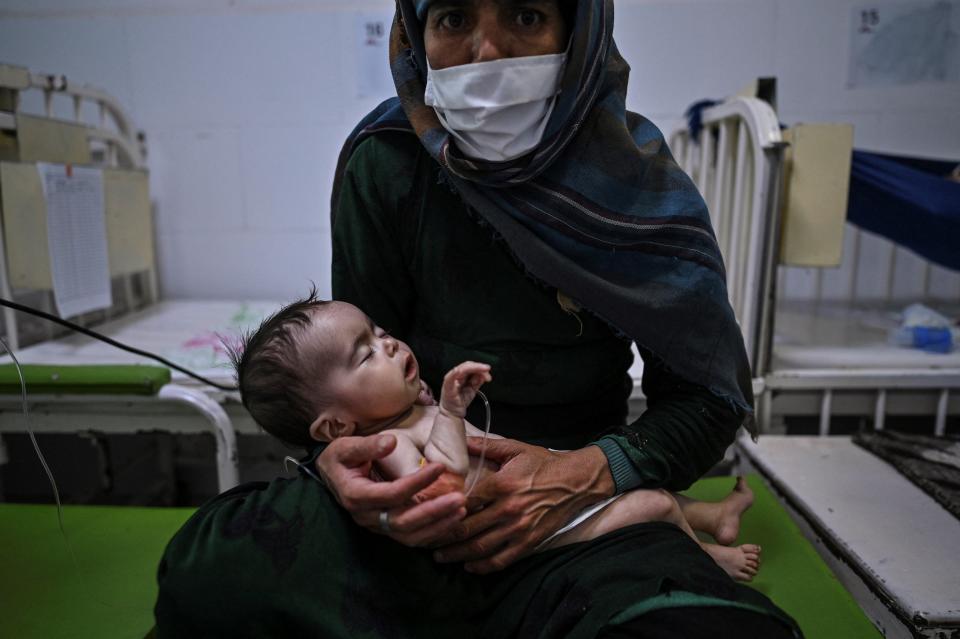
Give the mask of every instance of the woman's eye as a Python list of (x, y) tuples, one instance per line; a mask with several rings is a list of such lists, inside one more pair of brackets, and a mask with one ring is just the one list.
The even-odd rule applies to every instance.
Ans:
[(517, 13), (516, 22), (519, 26), (526, 27), (533, 27), (539, 25), (542, 20), (542, 16), (539, 11), (531, 10), (522, 10)]
[(465, 16), (459, 12), (449, 12), (439, 17), (438, 24), (441, 28), (456, 30), (462, 28), (465, 23)]

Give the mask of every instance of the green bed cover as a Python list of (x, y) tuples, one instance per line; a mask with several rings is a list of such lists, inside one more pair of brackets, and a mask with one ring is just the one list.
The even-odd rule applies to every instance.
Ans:
[[(95, 639), (141, 639), (153, 626), (152, 608), (156, 595), (155, 569), (166, 542), (193, 512), (192, 508), (64, 507), (64, 524), (76, 557), (76, 566), (57, 526), (56, 512), (53, 506), (0, 504), (0, 637)], [(882, 637), (876, 630), (757, 476), (747, 478), (756, 495), (755, 505), (745, 516), (738, 543), (751, 542), (763, 546), (762, 569), (752, 584), (795, 618), (808, 639)], [(687, 494), (700, 499), (719, 500), (732, 486), (733, 478), (718, 478), (699, 481)]]
[[(85, 394), (108, 395), (124, 394), (155, 395), (161, 387), (170, 382), (171, 376), (169, 369), (163, 367), (147, 365), (55, 365), (25, 364), (21, 366), (28, 394)], [(0, 394), (21, 394), (21, 388), (19, 376), (14, 364), (2, 364), (0, 368)]]

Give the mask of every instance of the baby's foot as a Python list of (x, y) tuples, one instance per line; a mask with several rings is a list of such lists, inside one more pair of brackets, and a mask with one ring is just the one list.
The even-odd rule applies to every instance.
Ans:
[(711, 544), (703, 544), (704, 549), (731, 578), (739, 581), (750, 582), (759, 570), (761, 547), (753, 544), (745, 544), (735, 547), (730, 547)]
[(735, 542), (739, 533), (740, 522), (742, 515), (752, 504), (754, 500), (754, 494), (742, 476), (738, 477), (734, 488), (729, 495), (720, 502), (719, 514), (715, 531), (713, 535), (717, 542), (722, 545), (729, 545)]

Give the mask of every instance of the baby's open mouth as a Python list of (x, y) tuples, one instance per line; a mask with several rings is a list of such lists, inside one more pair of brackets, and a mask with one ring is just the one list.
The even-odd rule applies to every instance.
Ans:
[(414, 356), (411, 354), (409, 354), (406, 362), (405, 373), (405, 377), (408, 381), (412, 381), (416, 377), (418, 370), (418, 366)]

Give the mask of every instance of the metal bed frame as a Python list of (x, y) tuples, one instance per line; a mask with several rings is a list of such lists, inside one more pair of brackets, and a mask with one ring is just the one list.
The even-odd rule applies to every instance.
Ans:
[[(98, 167), (146, 169), (146, 142), (144, 134), (135, 130), (131, 122), (115, 99), (100, 89), (71, 82), (63, 75), (34, 73), (25, 68), (0, 65), (0, 91), (8, 94), (13, 107), (12, 111), (0, 111), (0, 131), (14, 132), (17, 128), (17, 115), (21, 112), (23, 92), (42, 92), (44, 117), (54, 119), (54, 98), (69, 100), (72, 104), (72, 122), (86, 127), (87, 140)], [(155, 268), (144, 273), (146, 281), (145, 294), (141, 300), (135, 291), (136, 278), (142, 274), (129, 274), (121, 277), (121, 289), (126, 309), (153, 303), (159, 299)], [(16, 311), (3, 307), (5, 336), (12, 349), (20, 347), (20, 324)], [(2, 225), (0, 225), (0, 268), (0, 292), (6, 299), (14, 299), (14, 292), (9, 282)], [(33, 291), (47, 312), (52, 308), (52, 291)], [(83, 121), (84, 107), (88, 104), (93, 105), (98, 115), (98, 123), (94, 125)], [(103, 313), (104, 318), (123, 310), (115, 306)], [(96, 321), (97, 315), (76, 318), (81, 324), (87, 321)], [(46, 324), (48, 338), (52, 336), (52, 325)]]
[[(932, 431), (940, 436), (946, 432), (948, 416), (960, 414), (960, 368), (782, 368), (772, 355), (777, 303), (780, 182), (782, 140), (774, 111), (765, 103), (753, 99), (737, 98), (703, 111), (704, 128), (699, 145), (691, 141), (686, 128), (671, 135), (670, 145), (684, 169), (692, 176), (707, 201), (727, 267), (730, 298), (744, 334), (753, 369), (759, 426), (767, 435), (754, 442), (743, 434), (730, 452), (739, 472), (758, 472), (830, 568), (876, 626), (887, 637), (938, 637), (957, 632), (960, 612), (949, 600), (959, 567), (954, 544), (960, 522), (885, 463), (856, 446), (848, 437), (830, 436), (832, 417), (850, 415), (872, 421), (872, 429), (883, 430), (891, 415), (932, 415)], [(768, 436), (784, 429), (785, 420), (795, 417), (814, 418), (818, 423), (816, 437)], [(893, 247), (887, 273), (887, 297), (891, 292), (899, 248)], [(921, 295), (927, 297), (932, 266), (925, 265)], [(852, 260), (859, 258), (860, 231), (854, 230)], [(817, 285), (818, 301), (823, 286)]]
[[(222, 392), (173, 383), (163, 386), (156, 396), (56, 395), (29, 397), (35, 421), (41, 424), (40, 432), (72, 432), (102, 429), (102, 424), (110, 422), (107, 430), (130, 432), (129, 413), (150, 406), (180, 405), (181, 410), (160, 409), (168, 420), (200, 416), (215, 438), (218, 486), (221, 492), (239, 484), (238, 453), (234, 426), (223, 405), (231, 398)], [(135, 130), (129, 118), (114, 98), (102, 90), (70, 81), (63, 75), (34, 73), (25, 68), (0, 65), (0, 94), (13, 107), (11, 111), (0, 110), (0, 131), (15, 132), (23, 103), (22, 94), (30, 91), (43, 93), (43, 117), (54, 119), (55, 100), (68, 100), (72, 105), (73, 123), (84, 126), (95, 167), (146, 170), (146, 142), (144, 134)], [(95, 324), (159, 303), (155, 263), (146, 272), (125, 274), (119, 277), (120, 302), (110, 308), (70, 319), (82, 325)], [(0, 293), (4, 298), (35, 302), (48, 312), (52, 309), (52, 292), (13, 290), (8, 276), (3, 229), (0, 223)], [(19, 397), (0, 396), (0, 432), (24, 431)], [(21, 335), (24, 326), (13, 309), (3, 308), (3, 329), (10, 347), (16, 350), (27, 345)], [(184, 432), (197, 430), (155, 419), (134, 429), (155, 429)], [(49, 323), (34, 333), (32, 341), (53, 339), (56, 335)], [(92, 105), (98, 116), (97, 124), (86, 123), (83, 118), (85, 105)], [(77, 410), (83, 417), (62, 415)]]
[[(753, 371), (759, 424), (762, 430), (782, 433), (786, 417), (812, 417), (818, 420), (818, 434), (830, 434), (832, 416), (846, 415), (872, 420), (873, 429), (883, 430), (890, 415), (932, 415), (932, 429), (937, 435), (946, 432), (948, 416), (960, 415), (960, 368), (896, 368), (838, 367), (814, 369), (776, 367), (772, 355), (778, 294), (778, 256), (784, 144), (776, 114), (768, 104), (757, 99), (737, 97), (705, 110), (699, 144), (691, 139), (686, 127), (676, 130), (670, 137), (670, 145), (681, 166), (691, 175), (708, 204), (720, 247), (727, 265), (729, 295), (744, 336)], [(888, 271), (888, 291), (892, 289), (893, 272), (900, 249), (895, 247), (890, 252), (892, 263)], [(926, 264), (923, 295), (929, 292), (931, 264)], [(854, 229), (854, 253), (859, 253), (860, 231)], [(784, 267), (779, 267), (782, 287)]]

